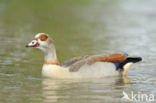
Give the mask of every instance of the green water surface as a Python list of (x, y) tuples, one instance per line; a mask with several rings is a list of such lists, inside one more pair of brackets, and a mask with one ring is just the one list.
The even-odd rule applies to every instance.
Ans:
[[(121, 103), (119, 102), (128, 103), (132, 103), (128, 101), (126, 102), (121, 101), (122, 93), (124, 91), (130, 95), (131, 91), (156, 95), (156, 67), (155, 63), (156, 59), (156, 0), (0, 0), (0, 103)], [(79, 80), (68, 80), (70, 79), (58, 80), (54, 79), (48, 80), (43, 80), (41, 76), (41, 72), (43, 61), (43, 56), (42, 52), (36, 49), (29, 49), (25, 48), (25, 45), (32, 40), (35, 34), (40, 32), (44, 32), (49, 34), (53, 38), (57, 51), (58, 58), (62, 62), (72, 57), (84, 55), (99, 54), (121, 52), (126, 52), (133, 56), (139, 56), (143, 57), (143, 61), (133, 66), (128, 73), (127, 78), (109, 77), (99, 79)], [(142, 102), (146, 103), (146, 101)]]

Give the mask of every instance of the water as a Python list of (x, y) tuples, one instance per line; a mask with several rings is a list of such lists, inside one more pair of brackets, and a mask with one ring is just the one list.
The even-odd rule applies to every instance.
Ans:
[[(122, 92), (125, 91), (129, 96), (132, 90), (136, 93), (140, 92), (143, 93), (156, 95), (156, 76), (155, 66), (156, 56), (156, 31), (155, 27), (156, 23), (156, 1), (154, 0), (146, 1), (148, 0), (131, 0), (127, 1), (123, 0), (74, 0), (68, 0), (64, 1), (60, 0), (47, 0), (43, 2), (42, 0), (35, 1), (25, 0), (1, 0), (0, 3), (0, 77), (0, 103), (53, 103), (51, 102), (61, 103), (117, 103), (121, 102)], [(114, 77), (110, 77), (98, 79), (78, 80), (54, 80), (44, 80), (41, 76), (41, 70), (43, 62), (43, 56), (42, 52), (36, 49), (26, 49), (25, 46), (33, 37), (37, 32), (45, 32), (50, 34), (50, 36), (54, 39), (57, 50), (58, 57), (61, 62), (69, 58), (82, 55), (91, 54), (96, 54), (120, 52), (126, 52), (133, 56), (139, 56), (143, 57), (143, 62), (134, 65), (128, 74), (127, 78)]]

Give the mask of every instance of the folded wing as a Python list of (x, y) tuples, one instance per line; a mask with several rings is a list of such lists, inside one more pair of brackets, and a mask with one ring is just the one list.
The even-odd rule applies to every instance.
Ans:
[(112, 54), (108, 55), (99, 55), (85, 56), (76, 57), (69, 60), (63, 63), (62, 66), (67, 67), (69, 67), (69, 69), (71, 72), (75, 72), (79, 70), (81, 67), (82, 66), (85, 64), (89, 64), (89, 65), (93, 64), (97, 62), (105, 62), (118, 63), (122, 63), (126, 60), (127, 56), (126, 54)]

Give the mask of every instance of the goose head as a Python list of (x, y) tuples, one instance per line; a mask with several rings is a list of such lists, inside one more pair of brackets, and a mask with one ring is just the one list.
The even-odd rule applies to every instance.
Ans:
[(52, 41), (49, 37), (48, 34), (43, 33), (40, 33), (36, 34), (36, 35), (32, 41), (28, 44), (27, 43), (26, 47), (33, 47), (42, 49), (43, 48), (48, 48), (49, 44), (53, 42)]
[(42, 51), (43, 51), (45, 59), (45, 62), (48, 63), (52, 63), (57, 62), (57, 59), (55, 47), (52, 40), (49, 36), (48, 34), (44, 33), (40, 33), (36, 34), (36, 35), (32, 41), (25, 46), (28, 47), (38, 48)]

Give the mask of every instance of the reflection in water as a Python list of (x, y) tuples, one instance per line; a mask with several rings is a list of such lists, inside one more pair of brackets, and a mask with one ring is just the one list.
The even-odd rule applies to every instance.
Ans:
[[(42, 86), (43, 98), (43, 103), (63, 102), (67, 102), (70, 101), (75, 103), (79, 103), (85, 99), (86, 103), (94, 103), (96, 99), (97, 100), (107, 101), (106, 98), (109, 94), (113, 93), (112, 97), (113, 96), (117, 97), (122, 96), (123, 87), (128, 84), (130, 84), (130, 79), (126, 77), (107, 77), (109, 78), (93, 79), (86, 79), (82, 80), (78, 79), (66, 79), (64, 80), (45, 78), (42, 80)], [(73, 102), (75, 101), (73, 100), (79, 100), (77, 101)], [(121, 99), (117, 100), (120, 101), (120, 100)], [(106, 92), (107, 90), (107, 94)], [(106, 97), (104, 97), (105, 95)]]

